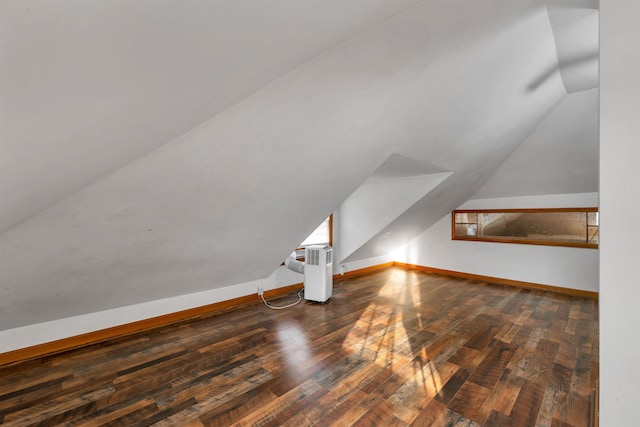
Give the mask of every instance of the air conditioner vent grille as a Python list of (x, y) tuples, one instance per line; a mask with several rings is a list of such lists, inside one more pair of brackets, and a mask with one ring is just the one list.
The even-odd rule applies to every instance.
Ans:
[(320, 255), (319, 250), (315, 249), (309, 249), (307, 255), (306, 254), (307, 260), (307, 264), (312, 265), (319, 265), (319, 259)]
[(328, 265), (332, 263), (332, 250), (328, 250), (326, 254), (326, 265)]

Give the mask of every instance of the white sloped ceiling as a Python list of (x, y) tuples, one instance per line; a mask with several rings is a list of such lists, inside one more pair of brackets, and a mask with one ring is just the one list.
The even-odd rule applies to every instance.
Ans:
[(339, 249), (333, 253), (337, 262), (342, 262), (399, 216), (450, 176), (451, 172), (424, 162), (420, 162), (397, 154), (393, 154), (344, 201), (337, 212), (339, 216)]
[(556, 105), (536, 128), (498, 169), (495, 173), (476, 194), (474, 198), (488, 198), (535, 195), (581, 193), (598, 192), (598, 88), (569, 94)]
[(65, 0), (53, 2), (45, 0), (8, 0), (0, 2), (0, 141), (2, 152), (0, 159), (0, 233), (173, 139), (323, 52), (413, 5), (418, 0), (332, 0), (319, 2), (315, 0), (168, 1), (146, 0)]
[(409, 240), (473, 195), (566, 92), (558, 73), (539, 79), (558, 59), (545, 2), (533, 0), (386, 2), (280, 2), (239, 2), (65, 2), (61, 10), (46, 2), (2, 2), (2, 148), (1, 189), (4, 233), (0, 235), (0, 330), (224, 286), (267, 277), (305, 236), (352, 194), (393, 152), (453, 173), (352, 253), (354, 259), (379, 254)]

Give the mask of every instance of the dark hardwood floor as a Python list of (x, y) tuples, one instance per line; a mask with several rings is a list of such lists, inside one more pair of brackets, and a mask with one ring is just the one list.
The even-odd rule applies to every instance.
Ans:
[[(593, 300), (456, 279), (393, 268), (335, 283), (333, 298), (326, 304), (303, 303), (279, 312), (257, 304), (24, 363), (0, 368), (0, 424), (15, 426), (51, 425), (191, 426), (306, 426), (310, 425), (363, 426), (588, 426), (591, 412), (591, 392), (598, 377), (598, 306)], [(280, 302), (291, 301), (293, 294)]]

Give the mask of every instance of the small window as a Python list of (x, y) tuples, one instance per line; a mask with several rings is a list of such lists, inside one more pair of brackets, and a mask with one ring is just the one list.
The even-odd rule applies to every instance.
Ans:
[(304, 247), (312, 245), (324, 245), (328, 244), (331, 245), (332, 241), (332, 214), (315, 229), (300, 245), (300, 247)]
[(555, 209), (515, 209), (493, 210), (457, 210), (452, 212), (452, 239), (509, 243), (597, 248), (599, 241), (599, 217), (597, 208), (557, 208)]
[(321, 223), (300, 245), (296, 250), (296, 259), (304, 259), (304, 251), (305, 247), (315, 245), (333, 245), (332, 237), (333, 221), (333, 215), (331, 215)]

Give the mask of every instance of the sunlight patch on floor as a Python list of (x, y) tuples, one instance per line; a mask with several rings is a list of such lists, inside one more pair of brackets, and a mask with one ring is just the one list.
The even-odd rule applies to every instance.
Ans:
[(348, 351), (358, 353), (360, 357), (374, 362), (382, 368), (393, 370), (393, 376), (399, 376), (403, 385), (388, 399), (393, 405), (406, 407), (408, 401), (420, 402), (425, 398), (433, 398), (459, 367), (445, 362), (440, 366), (429, 357), (425, 343), (415, 337), (423, 329), (420, 314), (421, 301), (418, 281), (413, 273), (396, 269), (390, 272), (388, 279), (380, 289), (377, 296), (363, 312), (343, 342), (343, 348)]

